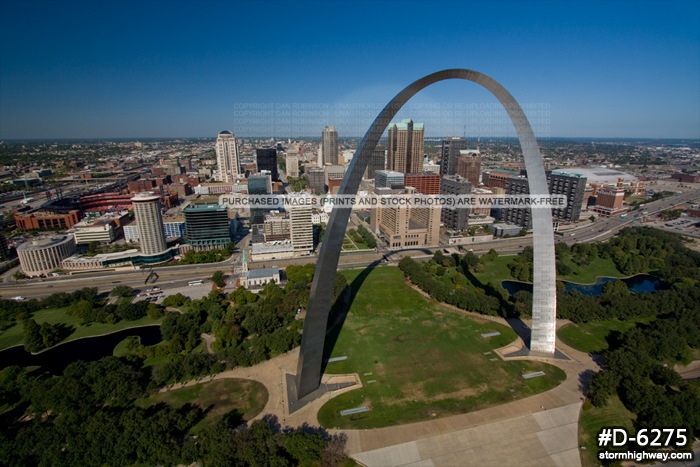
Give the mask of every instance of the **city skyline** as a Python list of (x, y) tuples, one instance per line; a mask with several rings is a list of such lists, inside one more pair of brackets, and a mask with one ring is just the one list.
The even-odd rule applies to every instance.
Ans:
[[(0, 7), (3, 17), (12, 18), (0, 34), (0, 139), (52, 139), (205, 137), (227, 128), (240, 137), (318, 135), (327, 124), (337, 127), (340, 138), (361, 136), (388, 99), (417, 77), (446, 68), (467, 68), (482, 71), (503, 83), (523, 106), (538, 137), (700, 138), (700, 3), (691, 1), (586, 3), (543, 2), (439, 3), (427, 8), (412, 8), (423, 3), (409, 1), (406, 8), (396, 9), (392, 2), (320, 9), (316, 3), (244, 2), (232, 5), (224, 2), (113, 2), (109, 3), (5, 1)], [(481, 90), (459, 83), (446, 83), (417, 95), (396, 118), (425, 122), (426, 137), (454, 135), (472, 137), (511, 136), (515, 134), (497, 102)], [(211, 26), (218, 8), (232, 11), (237, 19), (235, 33)], [(273, 34), (256, 34), (261, 22), (270, 22)], [(389, 15), (403, 28), (387, 27)]]

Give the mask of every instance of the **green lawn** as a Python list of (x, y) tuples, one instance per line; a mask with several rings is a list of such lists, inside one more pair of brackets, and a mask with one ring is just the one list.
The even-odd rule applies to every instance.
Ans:
[(584, 404), (580, 415), (579, 424), (579, 445), (583, 448), (580, 450), (581, 456), (582, 467), (592, 467), (599, 466), (600, 462), (597, 458), (598, 449), (596, 441), (597, 436), (602, 427), (625, 427), (629, 433), (632, 433), (634, 414), (628, 411), (617, 396), (610, 397), (606, 406), (602, 407), (595, 407), (587, 400)]
[(616, 267), (613, 261), (609, 258), (605, 259), (597, 257), (588, 265), (582, 268), (578, 266), (568, 258), (563, 261), (572, 269), (572, 274), (558, 276), (557, 279), (562, 280), (585, 284), (595, 283), (598, 277), (606, 276), (607, 277), (626, 277)]
[(484, 265), (485, 268), (483, 272), (474, 274), (483, 284), (490, 283), (495, 286), (500, 285), (502, 280), (512, 280), (509, 269), (507, 265), (516, 257), (514, 256), (499, 256), (492, 261), (488, 261)]
[[(51, 324), (62, 323), (72, 327), (74, 331), (64, 342), (80, 338), (110, 333), (118, 331), (126, 328), (147, 325), (160, 324), (163, 318), (153, 319), (146, 317), (133, 321), (121, 321), (116, 324), (95, 323), (83, 325), (80, 324), (80, 319), (66, 313), (67, 308), (57, 308), (36, 311), (32, 314), (32, 318), (39, 324), (46, 322)], [(19, 322), (13, 326), (0, 333), (0, 349), (11, 347), (17, 345), (22, 345), (24, 341), (23, 323)]]
[(613, 331), (625, 332), (633, 327), (638, 323), (649, 323), (655, 318), (651, 317), (643, 317), (624, 321), (618, 320), (594, 321), (576, 324), (570, 324), (563, 327), (557, 332), (558, 337), (566, 344), (580, 351), (592, 353), (599, 353), (608, 348), (606, 337)]
[(141, 407), (146, 407), (160, 402), (164, 402), (174, 407), (179, 407), (187, 403), (192, 403), (208, 411), (205, 418), (193, 427), (192, 431), (196, 433), (208, 424), (214, 423), (223, 415), (235, 410), (241, 415), (244, 421), (250, 420), (259, 414), (263, 409), (269, 397), (267, 390), (261, 383), (252, 380), (234, 379), (221, 379), (174, 390), (159, 393), (144, 399), (137, 400), (136, 404)]
[[(365, 387), (338, 396), (324, 405), (318, 415), (320, 423), (327, 427), (354, 428), (370, 428), (394, 425), (462, 413), (528, 396), (554, 387), (566, 377), (562, 370), (544, 363), (523, 361), (505, 362), (495, 356), (493, 350), (511, 342), (517, 337), (510, 328), (493, 322), (469, 317), (430, 301), (406, 285), (401, 271), (392, 267), (380, 267), (373, 270), (363, 283), (351, 307), (332, 353), (332, 357), (348, 356), (347, 360), (329, 363), (326, 373), (358, 373)], [(372, 407), (370, 411), (348, 416), (340, 416), (339, 411), (360, 406)], [(524, 380), (521, 374), (540, 370), (546, 372), (544, 377)], [(361, 271), (355, 270), (343, 272), (351, 283)], [(499, 331), (500, 336), (484, 338), (481, 334)]]

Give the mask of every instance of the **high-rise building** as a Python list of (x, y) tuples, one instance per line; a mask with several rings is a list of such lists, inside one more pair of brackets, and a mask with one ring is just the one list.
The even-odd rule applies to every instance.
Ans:
[(313, 193), (318, 194), (323, 194), (325, 191), (325, 187), (326, 173), (324, 169), (320, 167), (313, 167), (306, 166), (305, 171), (305, 176), (307, 179), (309, 187)]
[(232, 132), (226, 130), (219, 133), (216, 143), (217, 169), (215, 176), (216, 181), (228, 182), (232, 182), (240, 176), (240, 165), (237, 141)]
[(296, 178), (299, 177), (299, 158), (298, 147), (294, 145), (289, 147), (286, 154), (285, 161), (286, 173), (287, 177), (292, 177)]
[[(248, 184), (248, 193), (251, 195), (263, 195), (272, 193), (272, 184), (270, 172), (265, 171), (265, 172), (250, 175), (247, 180)], [(270, 210), (266, 208), (251, 208), (250, 210), (251, 224), (261, 224), (264, 222), (265, 216)]]
[(456, 170), (457, 160), (459, 156), (459, 151), (467, 149), (467, 142), (463, 139), (459, 137), (451, 137), (442, 141), (440, 164), (440, 175), (454, 175)]
[(415, 123), (410, 119), (406, 119), (401, 122), (392, 124), (389, 128), (388, 135), (387, 164), (387, 169), (404, 173), (419, 173), (423, 171), (424, 146), (424, 127), (422, 123)]
[[(312, 209), (311, 205), (305, 205), (301, 202), (289, 209), (290, 225), (290, 232), (292, 244), (295, 254), (304, 254), (313, 251), (313, 236)], [(303, 197), (309, 195), (295, 195)]]
[(374, 179), (376, 171), (385, 170), (386, 166), (386, 162), (385, 147), (378, 145), (373, 152), (370, 160), (364, 174), (363, 178), (368, 179)]
[(428, 195), (436, 195), (440, 194), (441, 179), (440, 174), (424, 172), (425, 173), (410, 174), (406, 174), (404, 178), (404, 185), (407, 187), (414, 187), (418, 193)]
[(339, 161), (338, 154), (339, 154), (338, 143), (338, 134), (336, 128), (333, 126), (326, 126), (322, 133), (322, 152), (323, 164), (329, 164), (338, 165)]
[(161, 202), (160, 197), (152, 192), (139, 192), (131, 199), (135, 220), (138, 226), (139, 236), (142, 254), (147, 255), (155, 255), (164, 252), (167, 248), (163, 225), (161, 210)]
[(375, 172), (375, 188), (381, 188), (404, 187), (404, 182), (405, 176), (403, 172), (399, 172), (388, 170), (380, 170)]
[(195, 249), (201, 249), (222, 248), (231, 242), (231, 231), (230, 222), (227, 209), (215, 203), (209, 203), (205, 204), (189, 204), (183, 211), (185, 219), (187, 238), (188, 244)]
[[(550, 194), (555, 195), (563, 195), (568, 199), (565, 207), (552, 209), (552, 217), (555, 222), (574, 222), (579, 220), (586, 183), (586, 177), (576, 174), (553, 171), (547, 173), (547, 181)], [(505, 208), (503, 212), (503, 220), (508, 223), (518, 225), (527, 229), (532, 229), (532, 220), (530, 208)], [(508, 179), (505, 194), (512, 195), (529, 195), (529, 187), (527, 178), (521, 176)]]
[[(465, 230), (468, 226), (469, 217), (471, 208), (467, 206), (463, 207), (449, 208), (444, 207), (441, 211), (441, 220), (447, 230), (460, 231)], [(472, 192), (472, 186), (467, 179), (458, 175), (447, 175), (442, 178), (441, 189), (441, 194), (446, 195), (452, 195), (456, 196), (468, 194)]]
[(274, 148), (256, 148), (256, 154), (257, 168), (258, 172), (269, 171), (273, 181), (279, 181), (279, 174), (277, 162), (277, 150)]
[(478, 187), (479, 185), (481, 166), (481, 156), (479, 150), (460, 150), (455, 171), (455, 174), (462, 176), (470, 182), (473, 187)]

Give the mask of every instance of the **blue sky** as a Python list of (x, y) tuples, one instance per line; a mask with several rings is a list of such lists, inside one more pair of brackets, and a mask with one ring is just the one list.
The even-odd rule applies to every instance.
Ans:
[[(214, 136), (225, 128), (240, 136), (273, 136), (279, 138), (320, 134), (324, 125), (336, 125), (341, 136), (362, 135), (383, 105), (404, 87), (424, 75), (446, 68), (469, 68), (488, 74), (505, 86), (526, 109), (538, 137), (601, 137), (700, 138), (700, 1), (536, 2), (342, 1), (116, 1), (0, 0), (0, 135), (2, 139)], [(513, 133), (495, 99), (471, 82), (444, 82), (422, 91), (399, 115), (425, 123), (427, 135), (505, 136)]]

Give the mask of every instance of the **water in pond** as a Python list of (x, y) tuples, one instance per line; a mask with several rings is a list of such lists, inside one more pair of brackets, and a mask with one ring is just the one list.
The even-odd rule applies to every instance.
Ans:
[[(638, 293), (651, 293), (661, 288), (663, 284), (659, 279), (647, 274), (640, 274), (627, 278), (621, 279), (628, 287), (631, 292)], [(595, 283), (591, 284), (579, 284), (566, 281), (562, 281), (565, 285), (565, 291), (576, 290), (585, 295), (597, 296), (601, 294), (606, 283), (613, 281), (618, 279), (611, 277), (599, 277)], [(523, 282), (508, 280), (501, 281), (501, 285), (512, 295), (522, 290), (532, 292), (532, 284)]]
[(71, 341), (58, 345), (37, 354), (32, 354), (26, 351), (23, 346), (16, 346), (0, 351), (0, 369), (12, 365), (27, 366), (40, 366), (54, 374), (60, 374), (67, 365), (78, 360), (95, 361), (112, 354), (116, 345), (129, 336), (139, 336), (143, 345), (153, 345), (161, 341), (160, 325), (151, 325), (127, 329), (104, 335), (84, 338)]

